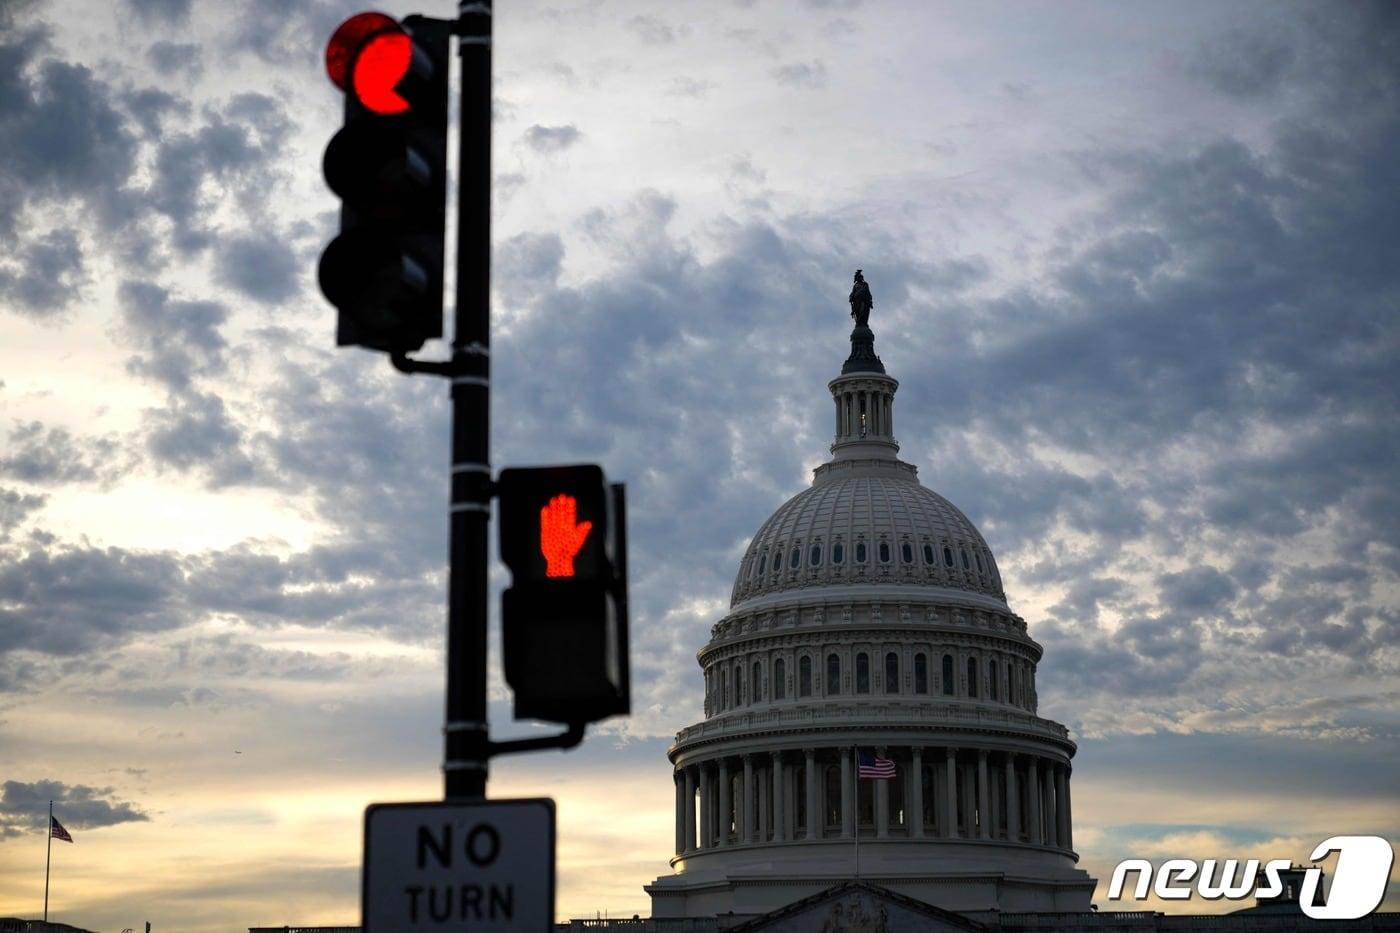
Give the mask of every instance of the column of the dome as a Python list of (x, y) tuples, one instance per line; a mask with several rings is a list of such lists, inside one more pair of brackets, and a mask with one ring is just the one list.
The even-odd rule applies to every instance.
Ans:
[(911, 776), (912, 784), (910, 789), (911, 807), (909, 808), (912, 819), (910, 826), (910, 833), (912, 837), (918, 838), (924, 836), (922, 773), (922, 747), (914, 746), (911, 750)]
[[(884, 838), (888, 836), (889, 811), (888, 780), (880, 780), (875, 782), (875, 811), (876, 833), (877, 837)], [(876, 754), (881, 757), (887, 757), (887, 748), (876, 748)]]
[(684, 769), (685, 791), (685, 802), (683, 819), (684, 823), (684, 851), (689, 852), (696, 849), (695, 805), (696, 787), (695, 769), (688, 766)]
[(764, 842), (769, 838), (770, 824), (770, 803), (768, 789), (770, 782), (765, 779), (767, 769), (756, 769), (755, 792), (758, 811), (756, 826), (755, 841)]
[(782, 754), (776, 751), (772, 753), (772, 793), (771, 810), (774, 841), (786, 841), (786, 824), (783, 803), (784, 792), (783, 779)]
[(742, 825), (740, 839), (745, 842), (751, 842), (758, 841), (754, 819), (755, 812), (754, 801), (754, 776), (751, 755), (745, 753), (742, 757), (743, 763), (743, 794)]
[(1055, 772), (1056, 795), (1057, 831), (1057, 841), (1061, 848), (1069, 849), (1069, 819), (1067, 799), (1067, 782), (1064, 765), (1057, 765)]
[(1064, 847), (1069, 850), (1074, 851), (1071, 794), (1070, 785), (1071, 787), (1072, 767), (1066, 766), (1065, 772), (1064, 795), (1065, 829)]
[(806, 780), (806, 809), (807, 817), (806, 838), (810, 840), (820, 838), (820, 830), (824, 820), (819, 817), (818, 808), (818, 786), (815, 749), (809, 748), (805, 750)]
[(944, 834), (946, 838), (956, 838), (958, 822), (957, 801), (957, 792), (958, 780), (956, 750), (949, 746), (945, 751), (945, 770), (946, 774), (945, 791), (945, 819), (946, 823)]
[(978, 837), (982, 839), (990, 838), (991, 823), (990, 812), (990, 800), (988, 788), (987, 750), (979, 749), (977, 755), (978, 820)]
[(853, 786), (853, 769), (852, 754), (850, 748), (843, 748), (841, 754), (842, 806), (842, 838), (852, 838), (855, 834), (855, 822)]
[(1016, 777), (1015, 758), (1013, 754), (1008, 753), (1005, 761), (1006, 783), (1007, 832), (1008, 841), (1015, 842), (1019, 840), (1020, 830), (1019, 798)]
[(678, 857), (685, 852), (684, 826), (683, 818), (684, 814), (684, 780), (681, 772), (678, 768), (673, 774), (673, 782), (675, 786), (675, 853)]
[(1053, 847), (1059, 845), (1054, 778), (1054, 764), (1048, 761), (1042, 778), (1044, 801), (1044, 818), (1046, 830), (1045, 843)]
[(718, 767), (719, 795), (718, 845), (722, 847), (729, 845), (729, 830), (731, 819), (731, 789), (727, 759), (720, 759)]
[(1033, 844), (1039, 845), (1043, 843), (1041, 815), (1041, 792), (1035, 756), (1030, 756), (1028, 760), (1027, 769), (1027, 800), (1030, 811), (1028, 815), (1029, 835), (1029, 841)]
[(714, 782), (710, 774), (710, 762), (700, 762), (700, 849), (714, 849)]

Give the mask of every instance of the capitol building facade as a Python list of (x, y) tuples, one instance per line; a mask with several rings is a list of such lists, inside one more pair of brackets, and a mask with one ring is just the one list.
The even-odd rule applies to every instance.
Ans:
[[(1095, 882), (1075, 864), (1071, 789), (1075, 745), (1064, 726), (1037, 715), (1036, 667), (1043, 651), (1008, 604), (994, 556), (979, 531), (957, 507), (919, 482), (916, 467), (898, 458), (893, 404), (898, 386), (876, 354), (857, 275), (851, 355), (828, 386), (834, 403), (832, 458), (815, 469), (811, 486), (786, 502), (757, 530), (738, 569), (728, 613), (716, 623), (698, 659), (704, 675), (705, 719), (680, 731), (668, 753), (675, 769), (674, 871), (647, 886), (655, 918), (758, 916), (852, 879), (969, 917), (1009, 911), (1087, 912)], [(856, 751), (894, 762), (894, 777), (878, 781), (858, 778)]]

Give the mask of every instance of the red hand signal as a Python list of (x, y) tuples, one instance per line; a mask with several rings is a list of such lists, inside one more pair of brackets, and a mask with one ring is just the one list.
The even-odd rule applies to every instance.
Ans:
[(540, 511), (540, 549), (547, 562), (546, 577), (573, 577), (575, 572), (573, 562), (592, 528), (591, 520), (576, 524), (577, 510), (577, 498), (567, 495), (557, 495)]

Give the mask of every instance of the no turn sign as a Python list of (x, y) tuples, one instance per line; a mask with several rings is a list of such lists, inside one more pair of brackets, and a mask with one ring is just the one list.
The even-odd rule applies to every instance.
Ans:
[(457, 803), (440, 802), (375, 804), (366, 809), (362, 887), (362, 926), (365, 933), (391, 933), (404, 930), (551, 931), (554, 917), (555, 811), (552, 799), (538, 798)]

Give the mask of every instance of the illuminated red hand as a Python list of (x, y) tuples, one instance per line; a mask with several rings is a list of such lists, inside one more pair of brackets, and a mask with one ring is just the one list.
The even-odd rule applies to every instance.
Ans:
[(560, 495), (552, 498), (547, 506), (541, 509), (540, 532), (540, 548), (547, 562), (547, 577), (573, 577), (575, 572), (573, 563), (592, 527), (591, 520), (576, 524), (577, 501), (574, 496)]

